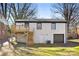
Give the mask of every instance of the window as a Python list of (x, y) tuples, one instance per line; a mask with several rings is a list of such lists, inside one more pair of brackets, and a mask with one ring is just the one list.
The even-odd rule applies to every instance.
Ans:
[(42, 23), (37, 23), (37, 29), (42, 29)]
[(29, 23), (25, 23), (25, 27), (28, 28), (29, 27)]
[(51, 29), (56, 29), (56, 23), (51, 23)]

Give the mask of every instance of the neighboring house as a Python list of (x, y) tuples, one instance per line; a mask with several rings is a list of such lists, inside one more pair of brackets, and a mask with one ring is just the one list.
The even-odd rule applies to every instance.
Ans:
[(70, 39), (74, 38), (73, 39), (77, 38), (77, 27), (75, 27), (72, 23), (71, 25), (70, 23), (69, 28), (68, 38)]
[(5, 31), (5, 27), (4, 23), (0, 22), (0, 37), (1, 39), (3, 35), (4, 37)]
[(0, 39), (4, 38), (5, 32), (6, 31), (5, 27), (6, 27), (4, 23), (5, 22), (2, 22), (4, 18), (0, 13)]
[(0, 22), (0, 45), (8, 41), (7, 29), (6, 25), (4, 23)]
[(8, 40), (7, 27), (7, 23), (6, 25), (4, 17), (0, 14), (0, 44), (2, 44)]
[(77, 24), (76, 28), (77, 38), (79, 38), (79, 24)]
[[(32, 39), (30, 40), (34, 41), (31, 43), (47, 43), (49, 40), (51, 44), (56, 43), (66, 43), (67, 41), (67, 24), (65, 20), (59, 20), (53, 19), (55, 20), (51, 19), (37, 19), (27, 20), (23, 20), (19, 19), (15, 21), (15, 25), (16, 29), (13, 28), (16, 33), (21, 33), (19, 32), (23, 33), (21, 32), (27, 33), (27, 31), (32, 32), (33, 32), (32, 35), (33, 33), (33, 37), (31, 37)], [(25, 40), (22, 38), (21, 39), (17, 39), (17, 41), (21, 42), (25, 42), (28, 43), (28, 39), (25, 39)], [(17, 36), (21, 37), (20, 35)], [(27, 38), (29, 36), (28, 34)]]

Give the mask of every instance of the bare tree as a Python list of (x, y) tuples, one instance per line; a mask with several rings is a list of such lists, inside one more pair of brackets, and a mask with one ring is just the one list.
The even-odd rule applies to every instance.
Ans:
[(1, 9), (0, 7), (0, 12), (4, 17), (6, 20), (7, 16), (7, 3), (3, 4), (4, 3), (0, 3)]
[[(6, 32), (7, 32), (8, 29), (10, 29), (9, 25), (8, 25), (9, 23), (8, 23), (8, 19), (9, 19), (9, 11), (10, 9), (9, 9), (10, 8), (8, 3), (0, 3), (0, 13), (2, 15), (3, 18), (1, 19), (2, 21), (4, 20), (7, 24), (6, 26), (7, 28), (6, 28)], [(4, 39), (4, 40), (9, 39), (6, 37), (6, 39)], [(6, 33), (6, 34), (8, 34)], [(1, 40), (3, 40), (1, 39)], [(8, 36), (8, 35), (7, 35)], [(8, 40), (7, 40), (8, 41)], [(3, 45), (3, 44), (2, 45)]]
[[(11, 28), (9, 27), (9, 17), (12, 22), (14, 21), (11, 19), (12, 17), (14, 20), (19, 19), (26, 19), (35, 17), (36, 11), (36, 7), (32, 5), (34, 4), (27, 3), (0, 3), (0, 13), (4, 18), (6, 22), (8, 25), (8, 26), (7, 26), (10, 33), (11, 35)], [(3, 19), (2, 18), (2, 20), (3, 20)]]
[(67, 21), (67, 30), (69, 34), (69, 24), (72, 23), (70, 24), (74, 23), (74, 25), (77, 21), (79, 17), (78, 18), (79, 12), (79, 4), (75, 3), (61, 3), (59, 4), (54, 4), (56, 5), (51, 8), (55, 7), (54, 8), (57, 10), (54, 12), (61, 14), (63, 18)]
[(14, 19), (25, 19), (35, 17), (36, 12), (36, 8), (37, 7), (33, 6), (33, 4), (29, 3), (16, 3), (14, 4), (13, 2), (11, 7), (12, 9), (11, 15), (12, 15)]
[[(36, 17), (36, 6), (30, 3), (0, 3), (0, 13), (4, 18), (7, 24), (9, 25), (9, 20), (9, 18), (12, 22), (13, 24), (13, 21), (11, 18), (15, 19), (13, 20), (17, 19), (24, 19)], [(9, 31), (11, 32), (10, 29), (10, 27), (8, 26)]]
[(3, 17), (2, 21), (4, 19), (8, 26), (7, 26), (10, 31), (9, 22), (9, 21), (11, 10), (11, 4), (9, 3), (0, 3), (0, 13)]

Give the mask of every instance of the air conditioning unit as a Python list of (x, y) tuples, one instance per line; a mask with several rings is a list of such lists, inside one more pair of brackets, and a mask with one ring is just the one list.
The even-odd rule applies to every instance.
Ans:
[(49, 40), (46, 41), (47, 44), (51, 44), (51, 41)]

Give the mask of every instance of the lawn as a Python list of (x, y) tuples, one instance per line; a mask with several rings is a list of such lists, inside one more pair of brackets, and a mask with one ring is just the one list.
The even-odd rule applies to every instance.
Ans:
[(78, 42), (79, 44), (79, 39), (72, 39), (74, 40), (71, 39), (67, 41), (75, 42)]
[[(58, 45), (58, 46), (56, 44), (55, 45), (50, 45), (48, 47), (47, 46), (45, 47), (44, 46), (41, 47), (41, 45), (36, 45), (36, 47), (19, 47), (15, 50), (15, 54), (17, 56), (19, 55), (19, 56), (79, 56), (79, 46), (78, 45), (75, 46), (72, 44), (73, 45), (69, 44), (68, 42), (67, 45), (69, 44), (69, 46), (65, 46), (63, 47), (61, 45)], [(69, 40), (69, 42), (77, 42), (77, 44), (79, 44), (78, 40)], [(76, 43), (75, 44), (76, 44)], [(71, 45), (71, 46), (70, 45)]]
[[(17, 44), (17, 48), (12, 51), (10, 50), (6, 50), (6, 53), (1, 54), (7, 56), (7, 55), (10, 56), (8, 55), (21, 56), (79, 56), (79, 39), (74, 39), (72, 40), (68, 40), (68, 43), (64, 44), (63, 43), (55, 44), (36, 44), (32, 47), (28, 47), (24, 46), (27, 44), (21, 44), (21, 42), (18, 46)], [(1, 50), (0, 52), (2, 52)], [(9, 52), (8, 53), (8, 51), (9, 51)]]
[(15, 53), (16, 57), (17, 55), (22, 56), (79, 56), (79, 47), (70, 48), (68, 47), (69, 48), (65, 47), (40, 47), (38, 48), (19, 48), (16, 50), (15, 51), (16, 55)]

